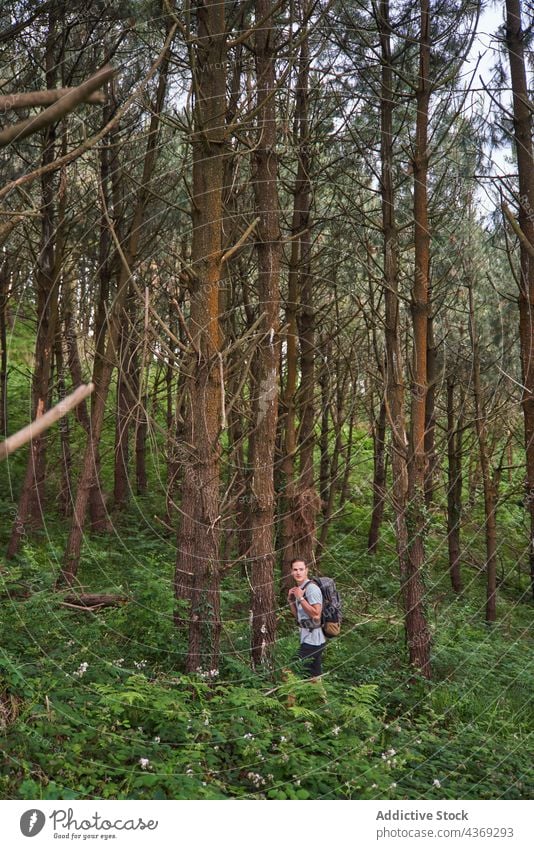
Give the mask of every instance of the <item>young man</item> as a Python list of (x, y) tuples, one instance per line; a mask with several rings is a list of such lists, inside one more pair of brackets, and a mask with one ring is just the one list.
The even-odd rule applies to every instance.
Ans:
[(300, 634), (300, 641), (299, 658), (303, 660), (306, 669), (310, 677), (317, 678), (322, 674), (322, 654), (326, 640), (321, 626), (322, 594), (318, 586), (314, 583), (309, 581), (307, 564), (301, 559), (295, 558), (291, 564), (291, 573), (296, 585), (289, 590), (288, 601), (292, 612), (298, 622)]

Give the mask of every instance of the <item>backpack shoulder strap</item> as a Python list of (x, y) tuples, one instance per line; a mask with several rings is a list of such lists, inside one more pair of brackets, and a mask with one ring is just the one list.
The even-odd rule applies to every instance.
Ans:
[(305, 594), (305, 591), (308, 586), (308, 585), (313, 584), (318, 587), (321, 593), (322, 596), (323, 594), (321, 586), (317, 580), (313, 578), (312, 578), (306, 581), (302, 588)]

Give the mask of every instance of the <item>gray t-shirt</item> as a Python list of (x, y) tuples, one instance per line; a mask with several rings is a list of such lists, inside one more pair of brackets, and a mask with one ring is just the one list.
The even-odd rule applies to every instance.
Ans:
[[(323, 645), (326, 641), (322, 628), (318, 627), (311, 630), (305, 627), (299, 627), (300, 637), (300, 642), (317, 646)], [(306, 601), (311, 605), (320, 604), (323, 602), (321, 590), (315, 583), (311, 582), (305, 586), (304, 592)], [(297, 602), (297, 613), (299, 625), (304, 620), (309, 621), (309, 616), (303, 609), (302, 605)]]

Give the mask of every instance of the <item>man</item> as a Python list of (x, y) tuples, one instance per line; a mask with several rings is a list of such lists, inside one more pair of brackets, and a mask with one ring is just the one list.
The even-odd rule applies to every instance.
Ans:
[(291, 610), (299, 625), (300, 635), (300, 641), (299, 658), (303, 661), (310, 678), (317, 679), (322, 673), (322, 654), (326, 640), (321, 626), (322, 594), (318, 586), (309, 580), (307, 564), (301, 559), (296, 557), (291, 563), (291, 573), (296, 585), (289, 590), (288, 599)]

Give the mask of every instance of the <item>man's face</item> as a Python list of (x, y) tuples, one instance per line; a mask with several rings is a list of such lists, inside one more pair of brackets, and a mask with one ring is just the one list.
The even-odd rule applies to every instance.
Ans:
[(308, 577), (308, 569), (304, 561), (298, 560), (293, 563), (292, 568), (292, 574), (293, 578), (298, 585), (305, 581)]

